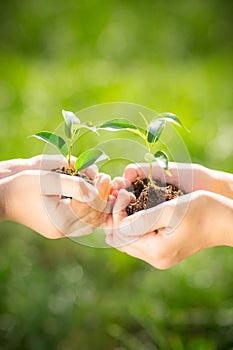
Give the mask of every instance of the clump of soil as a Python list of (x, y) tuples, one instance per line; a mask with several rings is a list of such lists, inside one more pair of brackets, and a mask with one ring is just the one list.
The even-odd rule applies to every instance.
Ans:
[(138, 211), (148, 209), (166, 201), (176, 198), (185, 194), (182, 190), (173, 185), (169, 184), (163, 184), (161, 181), (154, 180), (152, 185), (148, 179), (148, 178), (143, 179), (137, 178), (127, 190), (132, 192), (136, 196), (136, 201), (130, 204), (126, 207), (126, 211), (128, 216), (133, 214)]
[(86, 174), (84, 174), (77, 172), (76, 174), (76, 171), (70, 168), (69, 168), (61, 167), (63, 168), (59, 168), (53, 169), (51, 170), (57, 173), (73, 176), (81, 177), (82, 178), (87, 182), (88, 182), (88, 183), (93, 185), (93, 180), (89, 178)]

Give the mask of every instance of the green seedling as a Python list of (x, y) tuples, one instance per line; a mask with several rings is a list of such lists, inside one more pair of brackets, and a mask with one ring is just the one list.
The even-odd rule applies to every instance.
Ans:
[(71, 175), (76, 175), (80, 171), (98, 162), (107, 158), (107, 156), (101, 151), (97, 149), (92, 149), (85, 151), (79, 155), (74, 165), (75, 171), (71, 170), (71, 163), (72, 149), (74, 144), (78, 139), (78, 135), (81, 129), (85, 129), (89, 130), (93, 132), (97, 132), (96, 127), (90, 121), (81, 123), (79, 119), (73, 112), (62, 110), (62, 112), (65, 124), (65, 134), (67, 138), (67, 142), (60, 136), (57, 135), (48, 131), (42, 131), (32, 135), (37, 138), (56, 147), (62, 155), (66, 157), (68, 165), (69, 170)]
[(152, 166), (154, 161), (157, 161), (161, 167), (165, 170), (168, 175), (171, 175), (168, 166), (168, 156), (165, 151), (159, 150), (154, 153), (154, 146), (158, 141), (167, 123), (171, 123), (176, 125), (180, 127), (183, 127), (182, 123), (176, 115), (171, 113), (166, 112), (159, 114), (153, 119), (148, 123), (148, 122), (141, 112), (140, 114), (146, 124), (146, 128), (142, 128), (136, 125), (129, 120), (124, 118), (113, 119), (105, 122), (100, 125), (98, 129), (102, 129), (111, 131), (124, 130), (128, 131), (137, 135), (142, 139), (148, 151), (145, 154), (145, 161), (149, 163), (150, 167), (150, 170), (148, 178), (151, 184), (153, 184), (152, 173)]

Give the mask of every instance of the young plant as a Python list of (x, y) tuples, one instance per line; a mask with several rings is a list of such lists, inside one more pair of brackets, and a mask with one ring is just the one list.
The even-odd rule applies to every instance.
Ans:
[(165, 170), (168, 175), (171, 175), (168, 166), (168, 156), (163, 150), (159, 150), (154, 153), (154, 146), (158, 141), (167, 123), (171, 123), (176, 125), (180, 127), (183, 127), (182, 123), (176, 115), (171, 113), (166, 112), (166, 113), (157, 114), (156, 119), (152, 119), (149, 123), (144, 116), (140, 113), (141, 116), (146, 124), (146, 129), (142, 128), (136, 125), (129, 120), (124, 118), (120, 118), (107, 121), (100, 125), (99, 129), (110, 130), (108, 131), (126, 130), (132, 133), (136, 134), (143, 140), (146, 147), (147, 147), (147, 151), (145, 154), (145, 161), (149, 163), (150, 167), (150, 170), (148, 178), (151, 184), (153, 184), (152, 173), (152, 169), (153, 161), (157, 160), (161, 167)]
[(80, 171), (90, 166), (91, 165), (107, 158), (107, 156), (101, 151), (97, 149), (92, 149), (85, 151), (79, 155), (74, 165), (75, 171), (71, 168), (71, 163), (72, 149), (74, 144), (78, 138), (78, 134), (81, 129), (87, 129), (94, 132), (97, 132), (96, 127), (90, 121), (81, 123), (79, 119), (73, 112), (62, 110), (63, 117), (65, 122), (65, 132), (68, 142), (65, 141), (62, 137), (48, 131), (42, 131), (32, 135), (37, 138), (56, 147), (62, 155), (66, 157), (68, 165), (68, 169), (71, 175), (76, 175)]

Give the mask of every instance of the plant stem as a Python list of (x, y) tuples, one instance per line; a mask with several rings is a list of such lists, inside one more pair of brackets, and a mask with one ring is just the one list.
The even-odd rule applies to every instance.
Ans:
[(71, 142), (69, 149), (68, 157), (67, 158), (68, 166), (70, 169), (71, 158), (72, 148), (72, 144)]
[(69, 149), (67, 157), (68, 167), (69, 169), (71, 166), (71, 159), (72, 151), (73, 143), (74, 133), (72, 133), (70, 140)]
[(149, 163), (150, 169), (149, 173), (148, 178), (151, 184), (153, 184), (152, 172), (153, 168), (152, 162)]
[[(153, 179), (152, 175), (153, 167), (152, 161), (150, 161), (149, 164), (149, 173), (148, 178), (151, 184), (153, 184)], [(153, 146), (147, 142), (147, 146), (150, 153), (152, 153), (152, 150)]]

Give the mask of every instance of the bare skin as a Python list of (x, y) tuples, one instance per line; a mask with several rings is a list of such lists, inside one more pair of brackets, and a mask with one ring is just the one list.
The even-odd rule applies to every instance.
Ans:
[(148, 175), (149, 169), (147, 164), (130, 165), (126, 168), (122, 179), (117, 177), (113, 182), (112, 193), (119, 192), (112, 214), (108, 219), (105, 228), (107, 236), (106, 240), (108, 244), (128, 254), (143, 260), (155, 267), (162, 269), (168, 268), (198, 251), (211, 247), (221, 245), (233, 246), (233, 195), (232, 191), (233, 175), (214, 171), (197, 165), (171, 164), (170, 169), (173, 177), (168, 177), (156, 164), (153, 168), (153, 177), (159, 178), (181, 187), (187, 194), (181, 197), (159, 205), (153, 208), (139, 212), (131, 216), (127, 217), (125, 209), (132, 198), (127, 191), (120, 189), (126, 187), (138, 177), (142, 178)]
[[(109, 175), (103, 174), (97, 174), (97, 168), (94, 166), (86, 170), (86, 174), (94, 180), (94, 185), (90, 185), (81, 178), (73, 177), (48, 171), (59, 166), (66, 165), (65, 159), (60, 157), (52, 156), (39, 156), (26, 160), (7, 161), (0, 164), (1, 173), (2, 177), (0, 181), (0, 217), (2, 221), (7, 220), (14, 221), (29, 227), (47, 238), (59, 238), (65, 236), (78, 236), (88, 234), (92, 232), (105, 221), (109, 211), (109, 206), (108, 201), (111, 183)], [(61, 199), (61, 195), (69, 198)]]

